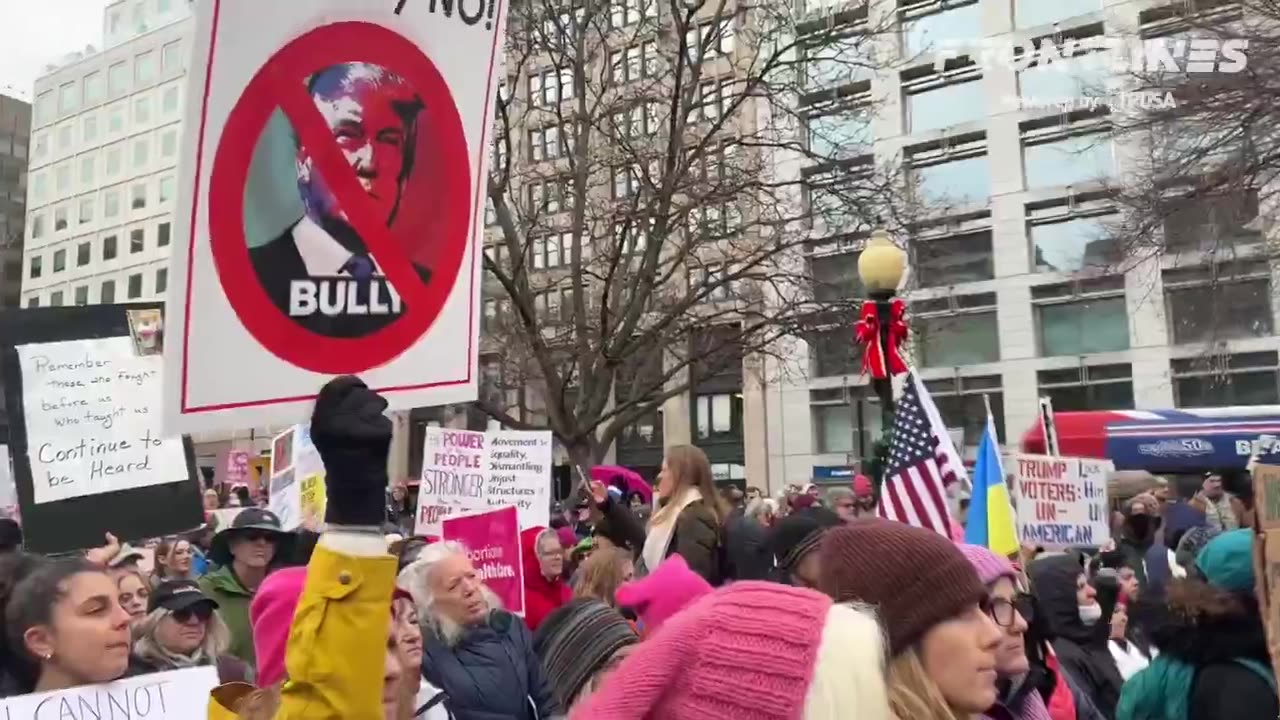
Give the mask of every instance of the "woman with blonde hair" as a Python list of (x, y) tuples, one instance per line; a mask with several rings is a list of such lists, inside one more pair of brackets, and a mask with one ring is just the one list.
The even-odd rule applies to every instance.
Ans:
[(244, 662), (226, 653), (230, 643), (230, 631), (216, 612), (217, 603), (202, 593), (193, 580), (163, 581), (151, 594), (147, 614), (133, 626), (134, 641), (130, 661), (130, 673), (139, 674), (202, 666), (216, 666), (220, 683), (252, 681), (252, 671)]
[(819, 588), (839, 602), (863, 602), (878, 610), (889, 642), (889, 662), (886, 676), (889, 705), (898, 720), (971, 720), (979, 717), (997, 702), (997, 652), (1003, 635), (991, 616), (989, 596), (973, 567), (955, 544), (935, 532), (888, 520), (867, 519), (830, 529), (822, 539)]
[(597, 600), (611, 607), (617, 608), (616, 594), (619, 587), (632, 579), (634, 572), (634, 565), (631, 552), (614, 546), (595, 550), (581, 565), (577, 581), (573, 589), (575, 598)]
[(687, 444), (669, 448), (662, 464), (656, 491), (658, 507), (652, 515), (635, 574), (642, 576), (654, 571), (669, 555), (678, 554), (684, 558), (689, 567), (714, 586), (723, 582), (726, 568), (721, 567), (722, 528), (728, 512), (715, 489), (709, 461), (701, 449)]

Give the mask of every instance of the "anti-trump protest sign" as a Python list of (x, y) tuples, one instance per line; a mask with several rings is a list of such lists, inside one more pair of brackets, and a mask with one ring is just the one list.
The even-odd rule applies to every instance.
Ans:
[(476, 13), (466, 3), (387, 0), (315, 0), (265, 3), (258, 0), (206, 0), (198, 4), (190, 75), (168, 307), (181, 308), (168, 328), (166, 421), (182, 431), (209, 431), (301, 421), (318, 387), (335, 374), (359, 374), (396, 409), (475, 400), (477, 387), (481, 221), (507, 3), (495, 0)]
[(1109, 474), (1115, 470), (1111, 461), (1080, 458), (1014, 454), (1006, 467), (1013, 475), (1018, 533), (1021, 544), (1057, 549), (1072, 547), (1101, 547), (1110, 539), (1110, 517), (1107, 492)]
[(216, 669), (210, 666), (143, 675), (106, 684), (90, 685), (50, 692), (10, 697), (0, 700), (0, 720), (190, 720), (207, 717), (210, 691), (218, 685)]
[(478, 432), (426, 427), (415, 527), (415, 534), (439, 538), (442, 519), (454, 514), (510, 505), (517, 509), (520, 528), (546, 526), (549, 522), (552, 451), (552, 435), (546, 431), (500, 431)]
[(524, 586), (520, 544), (518, 512), (515, 507), (508, 506), (497, 509), (451, 516), (442, 521), (442, 539), (460, 541), (467, 549), (467, 554), (482, 581), (498, 596), (506, 610), (523, 615), (524, 607), (523, 590)]
[(319, 453), (311, 439), (308, 425), (302, 424), (293, 427), (273, 439), (272, 448), (271, 478), (269, 485), (269, 509), (279, 517), (283, 528), (288, 531), (303, 525), (315, 530), (323, 520), (326, 502), (325, 487), (325, 469)]

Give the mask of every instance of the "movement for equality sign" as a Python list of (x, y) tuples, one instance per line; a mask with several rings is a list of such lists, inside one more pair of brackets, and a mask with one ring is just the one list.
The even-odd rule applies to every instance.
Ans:
[(1005, 466), (1012, 473), (1015, 486), (1017, 527), (1020, 543), (1051, 549), (1064, 549), (1068, 547), (1101, 547), (1110, 540), (1110, 516), (1107, 491), (1109, 474), (1115, 471), (1110, 460), (1018, 454), (1014, 454)]
[(0, 720), (116, 720), (190, 720), (207, 717), (210, 692), (218, 685), (216, 669), (210, 666), (149, 674), (105, 684), (81, 686), (71, 689), (10, 697), (0, 700)]
[(496, 509), (447, 517), (442, 522), (442, 539), (460, 541), (467, 549), (467, 554), (481, 579), (500, 599), (504, 609), (517, 614), (524, 613), (524, 589), (518, 513), (516, 507), (508, 506)]
[(392, 410), (475, 400), (477, 383), (481, 218), (507, 4), (502, 0), (314, 0), (264, 3), (259, 0), (205, 0), (195, 5), (197, 20), (190, 70), (169, 307), (186, 308), (168, 320), (166, 420), (172, 430), (195, 432), (299, 422), (317, 391), (333, 374), (357, 374), (388, 399)]
[(552, 451), (552, 434), (546, 431), (501, 431), (479, 432), (428, 427), (425, 433), (423, 459), (414, 534), (441, 538), (441, 521), (452, 514), (483, 510), (494, 507), (511, 506), (517, 508), (520, 529), (549, 525)]

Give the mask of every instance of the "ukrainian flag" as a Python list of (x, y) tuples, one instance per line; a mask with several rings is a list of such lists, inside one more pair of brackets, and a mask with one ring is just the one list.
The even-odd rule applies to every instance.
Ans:
[(1014, 516), (1009, 494), (1005, 481), (993, 416), (988, 413), (987, 424), (980, 445), (973, 475), (973, 490), (966, 524), (965, 543), (987, 547), (996, 554), (1006, 557), (1015, 555), (1019, 548), (1015, 527)]

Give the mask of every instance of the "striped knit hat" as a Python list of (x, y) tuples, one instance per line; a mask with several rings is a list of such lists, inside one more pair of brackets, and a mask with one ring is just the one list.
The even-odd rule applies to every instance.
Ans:
[(567, 709), (591, 678), (606, 666), (621, 648), (637, 643), (639, 639), (631, 625), (619, 612), (600, 602), (589, 599), (577, 599), (559, 608), (545, 618), (534, 636), (534, 649), (542, 664), (544, 672), (560, 705)]
[(770, 544), (777, 566), (788, 572), (793, 571), (808, 553), (816, 549), (826, 529), (842, 524), (839, 517), (825, 508), (812, 508), (793, 513), (779, 521), (772, 534)]

